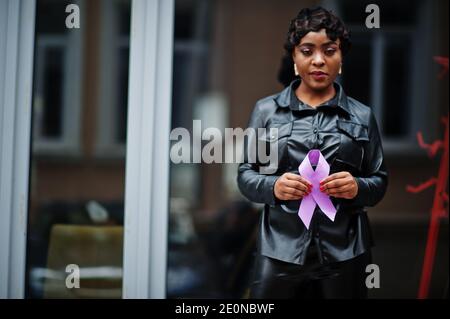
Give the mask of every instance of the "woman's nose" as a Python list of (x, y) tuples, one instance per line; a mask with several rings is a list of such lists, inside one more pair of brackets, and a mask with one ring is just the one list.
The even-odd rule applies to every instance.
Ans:
[(325, 62), (323, 57), (322, 54), (318, 53), (314, 55), (313, 60), (312, 62), (314, 66), (322, 66)]

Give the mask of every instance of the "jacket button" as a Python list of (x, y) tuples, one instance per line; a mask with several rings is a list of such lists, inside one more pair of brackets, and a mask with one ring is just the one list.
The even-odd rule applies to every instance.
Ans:
[(315, 129), (312, 131), (316, 134), (318, 131), (319, 130)]

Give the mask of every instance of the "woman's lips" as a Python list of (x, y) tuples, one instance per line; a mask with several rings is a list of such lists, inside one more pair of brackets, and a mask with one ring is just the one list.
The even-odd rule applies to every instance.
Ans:
[(311, 72), (310, 75), (316, 80), (321, 80), (325, 79), (328, 75), (326, 73), (322, 72)]

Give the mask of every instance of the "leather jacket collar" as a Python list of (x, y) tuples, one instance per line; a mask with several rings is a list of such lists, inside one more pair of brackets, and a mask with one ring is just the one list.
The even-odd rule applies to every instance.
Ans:
[[(293, 110), (298, 110), (297, 106), (292, 101), (291, 97), (294, 93), (295, 89), (299, 86), (301, 79), (297, 79), (292, 81), (290, 85), (274, 97), (276, 104), (280, 107), (289, 107)], [(334, 85), (336, 90), (336, 98), (332, 98), (333, 105), (330, 106), (339, 108), (348, 114), (348, 115), (353, 116), (353, 115), (348, 106), (348, 100), (346, 95), (342, 87), (339, 83), (335, 82), (334, 81)]]

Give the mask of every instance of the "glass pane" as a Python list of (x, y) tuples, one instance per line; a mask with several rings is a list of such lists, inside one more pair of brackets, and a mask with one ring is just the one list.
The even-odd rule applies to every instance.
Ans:
[[(380, 1), (381, 17), (381, 30), (369, 30), (364, 28), (365, 6), (372, 1), (315, 1), (308, 3), (293, 1), (246, 1), (176, 0), (173, 62), (172, 129), (183, 128), (189, 132), (188, 140), (173, 140), (171, 151), (176, 149), (174, 145), (180, 143), (191, 150), (187, 163), (176, 164), (171, 160), (170, 175), (170, 205), (167, 288), (168, 298), (243, 298), (247, 297), (257, 234), (260, 207), (245, 201), (236, 188), (237, 165), (225, 163), (209, 164), (203, 161), (195, 162), (193, 153), (206, 149), (209, 141), (204, 139), (196, 146), (192, 145), (207, 128), (218, 128), (224, 138), (223, 128), (245, 128), (256, 101), (282, 90), (283, 85), (276, 80), (283, 53), (283, 44), (289, 22), (302, 7), (314, 4), (334, 5), (352, 30), (353, 49), (344, 59), (342, 84), (347, 94), (372, 107), (382, 107), (378, 121), (390, 138), (411, 133), (409, 121), (400, 121), (398, 115), (416, 111), (417, 106), (407, 99), (413, 95), (409, 84), (430, 81), (438, 83), (437, 74), (441, 67), (436, 64), (430, 75), (422, 74), (420, 66), (409, 59), (415, 55), (432, 62), (431, 47), (417, 45), (412, 51), (412, 30), (418, 34), (439, 34), (445, 20), (432, 19), (431, 11), (447, 12), (444, 2), (413, 1), (409, 7), (400, 1)], [(419, 281), (428, 222), (426, 211), (422, 195), (413, 197), (404, 190), (407, 183), (424, 180), (423, 176), (432, 176), (429, 165), (421, 165), (423, 158), (413, 156), (412, 160), (404, 161), (405, 153), (391, 152), (389, 156), (390, 185), (395, 185), (387, 192), (382, 204), (369, 209), (376, 246), (373, 251), (375, 262), (385, 274), (385, 286), (368, 292), (375, 298), (416, 296)], [(434, 286), (435, 295), (441, 297), (448, 276), (441, 270), (448, 266), (448, 254), (437, 254), (439, 269), (433, 269), (434, 282), (443, 284)], [(425, 129), (440, 121), (435, 117), (437, 105), (429, 104), (430, 110), (416, 126)], [(287, 78), (293, 73), (292, 60), (288, 62)], [(399, 140), (397, 144), (407, 149), (409, 141)], [(402, 273), (403, 265), (413, 265), (410, 270)], [(201, 120), (200, 134), (196, 129), (196, 120)], [(449, 237), (445, 226), (442, 230), (442, 238)], [(398, 200), (408, 205), (398, 210)], [(219, 146), (224, 153), (228, 145)], [(377, 36), (382, 36), (384, 41), (377, 42)], [(373, 105), (372, 101), (379, 101), (381, 105)], [(398, 255), (404, 262), (398, 264)]]
[[(240, 196), (236, 183), (237, 164), (195, 162), (192, 153), (190, 163), (171, 164), (170, 179), (171, 184), (170, 193), (169, 244), (168, 258), (167, 298), (209, 298), (240, 297), (244, 295), (255, 245), (253, 233), (259, 217), (254, 207)], [(197, 137), (196, 128), (198, 122), (202, 129), (211, 128), (219, 129), (223, 137), (225, 127), (237, 127), (237, 122), (231, 123), (228, 115), (231, 109), (227, 101), (230, 92), (223, 86), (215, 87), (215, 83), (232, 80), (224, 78), (218, 69), (224, 66), (226, 56), (217, 51), (228, 52), (226, 48), (220, 49), (220, 42), (228, 40), (231, 35), (231, 28), (224, 28), (227, 32), (217, 39), (217, 44), (213, 36), (215, 19), (221, 10), (218, 1), (175, 1), (175, 37), (173, 59), (173, 66), (172, 129), (185, 128), (193, 139)], [(211, 57), (220, 57), (217, 61), (210, 61)], [(228, 27), (232, 26), (231, 21), (225, 21)], [(195, 147), (191, 147), (193, 153), (199, 150)], [(209, 142), (204, 140), (201, 147)], [(276, 71), (272, 77), (276, 81)], [(239, 78), (235, 74), (232, 79)]]
[[(342, 70), (343, 85), (345, 89), (346, 94), (358, 100), (367, 105), (371, 105), (371, 94), (370, 94), (372, 74), (372, 69), (371, 64), (367, 62), (372, 60), (372, 54), (373, 50), (372, 45), (372, 36), (365, 34), (354, 34), (352, 37), (352, 47), (348, 54), (345, 58), (343, 63)], [(361, 79), (357, 81), (353, 79)]]
[(42, 52), (45, 62), (43, 83), (45, 84), (45, 88), (43, 92), (43, 99), (46, 103), (44, 108), (43, 121), (43, 134), (48, 137), (56, 137), (61, 135), (61, 130), (62, 112), (61, 107), (63, 102), (62, 99), (62, 93), (64, 82), (62, 75), (62, 69), (61, 67), (64, 63), (64, 48), (62, 47), (55, 47), (44, 50)]
[[(32, 153), (30, 171), (30, 196), (27, 245), (26, 298), (122, 298), (122, 286), (125, 156), (127, 111), (128, 68), (131, 0), (81, 0), (77, 1), (51, 0), (37, 0), (34, 68)], [(80, 6), (80, 28), (68, 29), (66, 25), (66, 6), (73, 3)]]
[(412, 38), (408, 35), (390, 35), (386, 39), (384, 75), (385, 89), (384, 98), (383, 131), (386, 137), (402, 137), (407, 136), (409, 129), (409, 122), (403, 119), (408, 118), (411, 111), (409, 106), (411, 103), (408, 92), (410, 81), (411, 50)]

